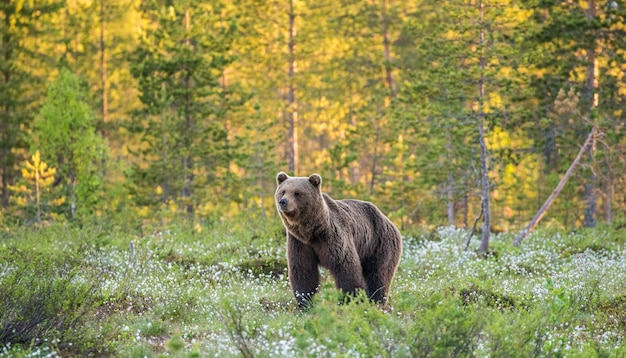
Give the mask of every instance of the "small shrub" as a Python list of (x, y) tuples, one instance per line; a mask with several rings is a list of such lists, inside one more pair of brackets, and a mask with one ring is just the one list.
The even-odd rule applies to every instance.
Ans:
[[(60, 349), (67, 349), (76, 352), (81, 350), (81, 343), (90, 338), (82, 327), (86, 319), (98, 302), (95, 283), (83, 282), (78, 276), (76, 270), (70, 270), (38, 254), (33, 257), (26, 256), (27, 260), (22, 262), (15, 260), (0, 281), (0, 308), (0, 323), (0, 346), (13, 345), (38, 345), (58, 339)], [(94, 348), (92, 344), (83, 347), (90, 350)]]
[(475, 308), (466, 309), (462, 301), (453, 296), (437, 294), (432, 296), (425, 309), (418, 315), (417, 319), (408, 325), (406, 335), (409, 341), (409, 348), (412, 356), (454, 357), (463, 356), (472, 356), (477, 347), (481, 333), (487, 321), (488, 311)]

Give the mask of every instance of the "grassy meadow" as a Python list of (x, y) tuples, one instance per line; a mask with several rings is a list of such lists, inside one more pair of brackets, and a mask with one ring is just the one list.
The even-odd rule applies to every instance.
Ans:
[(499, 234), (492, 239), (490, 256), (477, 256), (478, 239), (473, 240), (468, 251), (464, 251), (468, 232), (453, 228), (441, 228), (428, 232), (404, 232), (404, 252), (392, 289), (389, 309), (383, 311), (360, 297), (346, 304), (338, 304), (340, 297), (326, 273), (312, 309), (299, 313), (289, 288), (286, 272), (285, 239), (280, 221), (245, 222), (234, 228), (225, 223), (203, 228), (201, 232), (180, 226), (141, 235), (111, 227), (54, 225), (38, 230), (24, 228), (0, 230), (0, 357), (107, 356), (134, 357), (424, 357), (626, 357), (626, 230), (601, 228), (570, 233), (541, 230), (530, 235), (519, 248), (512, 247), (512, 234)]

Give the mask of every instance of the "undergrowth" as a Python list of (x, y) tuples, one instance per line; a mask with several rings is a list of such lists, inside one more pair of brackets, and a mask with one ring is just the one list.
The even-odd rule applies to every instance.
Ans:
[(626, 257), (623, 235), (618, 229), (604, 228), (567, 233), (556, 231), (533, 233), (520, 248), (513, 248), (510, 233), (493, 237), (491, 256), (476, 255), (477, 239), (471, 242), (470, 250), (464, 251), (468, 233), (450, 227), (405, 236), (403, 256), (392, 289), (389, 307), (378, 307), (360, 295), (346, 302), (324, 270), (321, 290), (307, 311), (299, 311), (288, 287), (284, 233), (278, 221), (250, 222), (235, 228), (217, 224), (200, 232), (181, 226), (144, 233), (94, 225), (82, 227), (55, 225), (38, 230), (27, 228), (5, 228), (0, 237), (0, 356), (108, 356), (147, 357), (163, 355), (179, 357), (290, 357), (294, 356), (407, 357), (565, 357), (620, 357), (626, 355)]

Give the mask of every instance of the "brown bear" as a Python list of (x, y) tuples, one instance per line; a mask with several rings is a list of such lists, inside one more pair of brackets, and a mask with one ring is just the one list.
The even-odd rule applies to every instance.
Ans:
[(308, 306), (320, 283), (319, 265), (329, 270), (335, 281), (336, 287), (348, 294), (354, 295), (358, 290), (364, 290), (371, 300), (384, 306), (387, 302), (390, 286), (401, 257), (402, 247), (401, 234), (395, 225), (372, 203), (356, 200), (335, 200), (321, 191), (322, 177), (316, 173), (308, 177), (289, 177), (285, 172), (279, 172), (276, 178), (278, 186), (275, 195), (276, 207), (287, 232), (288, 272), (291, 288), (300, 307), (304, 308)]

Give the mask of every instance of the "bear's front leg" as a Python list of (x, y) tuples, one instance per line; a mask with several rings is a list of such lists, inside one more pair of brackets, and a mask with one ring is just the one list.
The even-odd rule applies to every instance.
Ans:
[(312, 248), (296, 239), (293, 235), (288, 234), (287, 257), (288, 255), (288, 274), (292, 290), (300, 308), (306, 308), (309, 306), (314, 294), (317, 292), (320, 283), (319, 260), (317, 255)]

